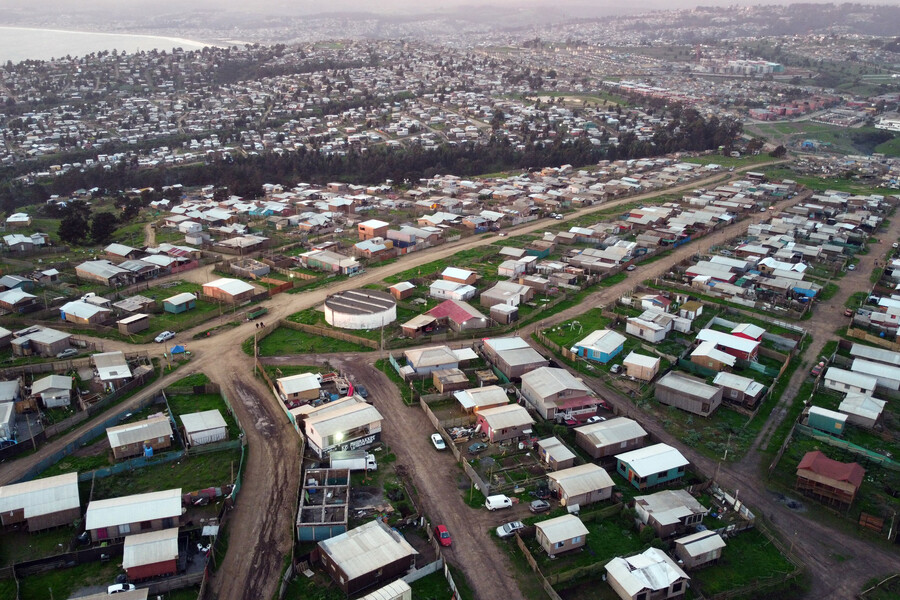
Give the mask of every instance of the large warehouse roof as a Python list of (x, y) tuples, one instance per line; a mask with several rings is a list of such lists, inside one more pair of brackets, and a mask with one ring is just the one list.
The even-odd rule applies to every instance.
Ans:
[(375, 314), (389, 309), (397, 305), (394, 299), (389, 293), (371, 290), (356, 289), (337, 293), (328, 297), (325, 302), (326, 306), (334, 311), (350, 314)]

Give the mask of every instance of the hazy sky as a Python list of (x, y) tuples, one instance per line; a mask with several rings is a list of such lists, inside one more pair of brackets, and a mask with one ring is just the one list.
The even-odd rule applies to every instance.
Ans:
[[(325, 0), (215, 0), (2, 0), (2, 4), (10, 8), (37, 14), (46, 11), (52, 14), (105, 12), (109, 14), (123, 14), (134, 13), (155, 14), (201, 10), (236, 12), (254, 12), (266, 14), (307, 14), (346, 11), (380, 13), (412, 12), (416, 13), (453, 11), (461, 7), (508, 6), (546, 6), (551, 15), (555, 9), (570, 12), (578, 10), (612, 12), (616, 9), (631, 12), (671, 8), (686, 8), (701, 5), (729, 5), (774, 4), (795, 3), (791, 0), (634, 0), (628, 3), (617, 0)], [(897, 0), (876, 1), (866, 3), (896, 4)], [(807, 2), (823, 2), (827, 0), (803, 0)]]

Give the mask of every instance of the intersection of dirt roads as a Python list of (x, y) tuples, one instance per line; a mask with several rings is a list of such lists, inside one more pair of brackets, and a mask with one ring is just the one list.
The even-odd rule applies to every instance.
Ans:
[[(161, 378), (113, 410), (122, 411), (192, 372), (204, 372), (229, 398), (245, 430), (249, 451), (241, 492), (230, 517), (230, 551), (211, 581), (211, 596), (219, 599), (270, 598), (277, 588), (285, 554), (290, 553), (300, 472), (299, 439), (270, 390), (253, 373), (253, 359), (243, 352), (240, 344), (254, 333), (252, 322), (188, 344), (193, 357), (189, 366)], [(450, 454), (433, 452), (428, 435), (433, 429), (421, 409), (406, 407), (390, 380), (372, 364), (384, 354), (377, 351), (335, 355), (293, 356), (270, 360), (286, 364), (329, 363), (369, 389), (370, 399), (385, 416), (383, 436), (418, 492), (418, 500), (432, 521), (446, 524), (454, 537), (454, 547), (446, 552), (448, 560), (466, 574), (477, 598), (484, 600), (522, 596), (507, 557), (490, 543), (485, 531), (506, 521), (525, 516), (524, 505), (502, 515), (466, 507), (457, 484), (457, 468)], [(786, 410), (808, 371), (804, 363), (795, 373), (776, 408), (748, 453), (740, 461), (719, 465), (717, 479), (726, 489), (740, 490), (740, 499), (777, 528), (808, 567), (810, 586), (809, 598), (853, 598), (869, 578), (898, 572), (898, 557), (883, 547), (819, 523), (807, 514), (789, 510), (766, 488), (761, 447), (786, 414)], [(372, 269), (357, 277), (297, 295), (280, 293), (265, 304), (269, 311), (264, 320), (276, 321), (300, 310), (321, 304), (328, 294), (379, 282), (387, 276), (451, 254), (497, 241), (494, 237), (479, 236), (408, 255), (392, 264)], [(900, 219), (895, 219), (857, 266), (840, 280), (840, 293), (815, 305), (813, 317), (802, 323), (814, 340), (804, 355), (811, 364), (842, 322), (844, 301), (855, 291), (870, 289), (869, 274), (900, 234)], [(686, 258), (745, 232), (749, 223), (767, 219), (769, 215), (755, 214), (638, 269), (625, 281), (593, 293), (580, 304), (543, 320), (544, 327), (575, 317), (591, 307), (612, 304), (641, 281), (658, 277)], [(38, 461), (105, 419), (102, 414), (29, 455), (2, 467), (0, 485), (13, 482)], [(620, 411), (641, 420), (642, 425), (666, 443), (678, 443), (655, 418), (640, 412), (632, 402), (587, 377), (588, 383)], [(714, 461), (685, 446), (677, 444), (696, 469), (710, 477), (718, 469)], [(657, 197), (658, 191), (582, 209), (565, 219)], [(750, 167), (731, 173), (719, 174), (662, 192), (668, 194), (715, 184)], [(170, 277), (201, 283), (209, 281), (211, 266)], [(104, 349), (133, 351), (141, 346), (108, 340), (96, 340)], [(545, 229), (540, 221), (515, 228), (511, 236)], [(519, 335), (528, 341), (540, 323), (521, 328)], [(778, 203), (779, 210), (799, 201), (800, 196)], [(145, 345), (152, 354), (160, 353), (159, 346)], [(190, 339), (191, 331), (178, 333), (182, 339)], [(232, 315), (222, 315), (220, 322), (232, 320)]]

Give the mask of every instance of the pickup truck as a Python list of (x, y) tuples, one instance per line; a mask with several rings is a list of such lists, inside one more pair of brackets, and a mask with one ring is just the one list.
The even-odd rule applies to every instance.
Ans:
[(268, 309), (264, 307), (260, 307), (247, 313), (247, 319), (252, 320), (264, 315), (268, 313)]

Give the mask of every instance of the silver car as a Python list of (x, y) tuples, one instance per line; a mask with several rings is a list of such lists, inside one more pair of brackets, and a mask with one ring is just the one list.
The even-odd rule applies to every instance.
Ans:
[(516, 532), (525, 528), (524, 524), (520, 521), (512, 521), (514, 522), (509, 522), (497, 527), (496, 532), (499, 538), (506, 538), (512, 536)]

